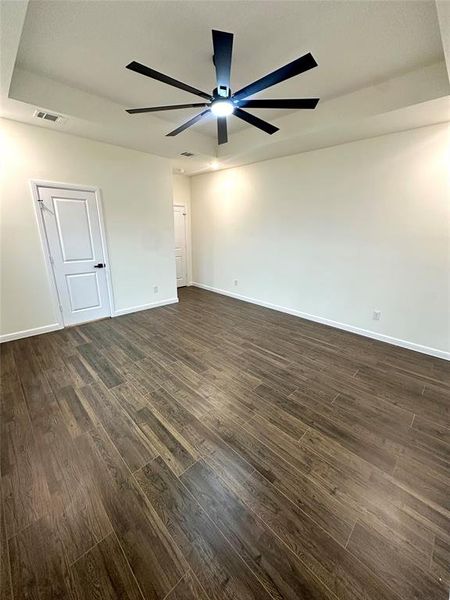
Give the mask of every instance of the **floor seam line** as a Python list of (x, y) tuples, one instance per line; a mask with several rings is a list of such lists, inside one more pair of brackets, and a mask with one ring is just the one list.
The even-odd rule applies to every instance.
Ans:
[(358, 521), (358, 518), (357, 518), (354, 523), (352, 527), (345, 545), (345, 549), (347, 549), (350, 541), (350, 539), (353, 533), (355, 528)]
[(146, 598), (141, 587), (132, 567), (128, 559), (117, 534), (114, 528), (113, 529), (113, 534), (121, 551), (123, 557), (129, 569), (132, 576), (136, 583), (139, 593), (141, 594), (142, 600), (146, 600)]
[(111, 530), (99, 540), (89, 548), (82, 553), (81, 555), (71, 562), (67, 565), (71, 568), (80, 560), (95, 548), (114, 532), (112, 525), (111, 526)]
[(166, 600), (166, 599), (178, 585), (186, 576), (189, 571), (189, 566), (188, 569), (186, 571), (175, 584), (162, 599), (162, 600)]

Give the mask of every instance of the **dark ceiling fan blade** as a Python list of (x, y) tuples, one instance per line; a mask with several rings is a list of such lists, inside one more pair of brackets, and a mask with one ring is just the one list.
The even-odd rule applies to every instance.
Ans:
[(210, 113), (210, 112), (209, 108), (208, 110), (202, 112), (180, 126), (176, 129), (167, 134), (166, 133), (166, 137), (172, 137), (177, 135), (183, 131), (196, 123), (203, 118), (206, 114)]
[(227, 118), (225, 117), (218, 117), (217, 119), (218, 133), (218, 144), (220, 145), (228, 142), (227, 123)]
[(211, 95), (161, 73), (133, 60), (132, 62), (127, 65), (126, 68), (135, 72), (170, 85), (188, 92), (202, 97), (211, 101)]
[(231, 64), (232, 58), (233, 34), (216, 30), (212, 30), (214, 57), (214, 62), (216, 70), (217, 89), (220, 95), (220, 90), (226, 88), (226, 95), (228, 95), (228, 91), (230, 87)]
[(235, 108), (233, 114), (239, 118), (271, 135), (280, 129), (267, 122), (239, 108)]
[(278, 69), (236, 92), (233, 96), (234, 99), (241, 100), (288, 79), (304, 72), (317, 66), (317, 63), (311, 54), (309, 53)]
[(192, 104), (171, 105), (165, 106), (153, 107), (143, 108), (127, 109), (126, 112), (130, 114), (134, 114), (154, 112), (180, 109), (198, 107), (204, 107), (208, 105), (205, 103), (194, 103)]
[(286, 109), (315, 109), (319, 101), (319, 98), (305, 98), (303, 99), (254, 99), (256, 100), (249, 99), (240, 101), (239, 106), (243, 108), (263, 108)]

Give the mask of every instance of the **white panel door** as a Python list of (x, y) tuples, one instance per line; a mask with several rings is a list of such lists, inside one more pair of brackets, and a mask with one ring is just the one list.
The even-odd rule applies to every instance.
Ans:
[(44, 225), (63, 319), (66, 326), (110, 316), (110, 308), (104, 257), (96, 195), (92, 191), (59, 189), (47, 187), (39, 187), (39, 198)]
[(176, 271), (177, 287), (186, 286), (187, 282), (186, 251), (186, 225), (185, 221), (186, 215), (184, 206), (174, 206), (174, 225), (175, 247)]

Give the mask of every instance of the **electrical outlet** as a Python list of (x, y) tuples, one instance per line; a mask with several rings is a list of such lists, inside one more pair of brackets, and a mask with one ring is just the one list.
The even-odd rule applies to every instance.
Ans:
[(154, 293), (157, 294), (159, 290), (157, 285), (155, 285), (153, 289), (154, 289)]
[(236, 278), (234, 281), (234, 286), (238, 286), (238, 281)]
[(381, 320), (381, 314), (382, 314), (380, 310), (374, 310), (373, 313), (373, 320)]

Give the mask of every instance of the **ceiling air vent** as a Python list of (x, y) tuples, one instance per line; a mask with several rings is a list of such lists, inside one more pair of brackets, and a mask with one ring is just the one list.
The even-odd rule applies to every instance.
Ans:
[(64, 117), (60, 115), (47, 112), (39, 110), (35, 110), (34, 117), (55, 123), (61, 123), (65, 121)]
[(183, 152), (179, 155), (186, 157), (193, 157), (194, 155), (193, 153), (186, 151), (184, 152)]

